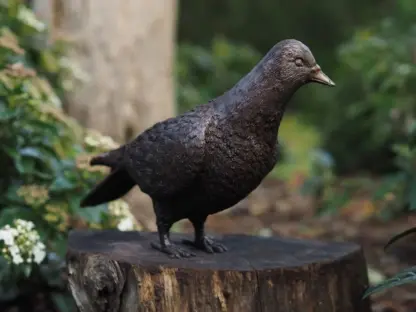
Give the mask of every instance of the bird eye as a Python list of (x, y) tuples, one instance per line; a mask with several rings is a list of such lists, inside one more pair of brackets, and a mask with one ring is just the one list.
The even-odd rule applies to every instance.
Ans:
[(302, 59), (300, 58), (296, 58), (295, 61), (296, 66), (300, 67), (303, 66), (304, 63)]

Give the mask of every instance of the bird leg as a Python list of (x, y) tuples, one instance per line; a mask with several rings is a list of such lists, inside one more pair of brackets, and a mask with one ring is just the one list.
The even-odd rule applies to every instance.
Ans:
[(159, 239), (160, 243), (155, 242), (151, 242), (151, 247), (166, 254), (172, 258), (187, 258), (195, 256), (195, 254), (191, 252), (185, 250), (173, 244), (170, 239), (169, 231), (172, 225), (172, 222), (167, 222), (158, 217), (157, 224)]
[(194, 241), (187, 240), (183, 240), (183, 244), (189, 245), (197, 249), (205, 251), (209, 253), (221, 253), (227, 251), (227, 247), (217, 242), (211, 238), (205, 235), (204, 224), (206, 219), (206, 218), (189, 219), (193, 225), (195, 233), (195, 237)]

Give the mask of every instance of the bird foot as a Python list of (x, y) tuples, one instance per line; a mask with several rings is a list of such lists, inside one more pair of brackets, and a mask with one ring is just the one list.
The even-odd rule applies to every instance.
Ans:
[(173, 245), (162, 246), (160, 243), (152, 242), (151, 247), (166, 254), (171, 258), (188, 258), (193, 257), (196, 255), (195, 254), (189, 251), (187, 251), (177, 246)]
[(200, 250), (202, 250), (208, 253), (222, 253), (228, 250), (227, 247), (222, 244), (217, 242), (211, 238), (204, 236), (203, 239), (197, 241), (185, 240), (181, 241), (186, 245), (188, 245)]

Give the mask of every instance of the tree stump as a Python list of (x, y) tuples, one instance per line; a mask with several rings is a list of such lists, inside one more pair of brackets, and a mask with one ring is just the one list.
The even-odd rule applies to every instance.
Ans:
[[(370, 312), (369, 301), (360, 299), (368, 284), (366, 265), (361, 248), (355, 244), (323, 242), (276, 237), (268, 238), (240, 235), (229, 235), (218, 238), (229, 248), (228, 252), (221, 254), (208, 254), (196, 251), (196, 257), (188, 259), (173, 259), (150, 248), (150, 241), (157, 240), (157, 234), (148, 232), (90, 231), (77, 230), (70, 232), (67, 255), (67, 262), (70, 288), (73, 296), (81, 312), (185, 312), (189, 311), (208, 312)], [(177, 242), (184, 238), (193, 238), (189, 235), (171, 233), (172, 239)]]

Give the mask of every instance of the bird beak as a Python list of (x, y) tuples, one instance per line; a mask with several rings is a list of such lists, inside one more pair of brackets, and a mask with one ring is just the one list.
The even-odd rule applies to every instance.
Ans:
[(312, 72), (310, 80), (315, 82), (323, 84), (329, 86), (335, 86), (335, 84), (321, 69), (319, 65), (317, 65), (312, 68)]

